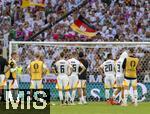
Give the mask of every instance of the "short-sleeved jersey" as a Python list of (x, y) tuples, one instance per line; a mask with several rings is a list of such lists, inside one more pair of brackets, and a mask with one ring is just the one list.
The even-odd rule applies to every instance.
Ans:
[(115, 63), (116, 77), (124, 77), (124, 71), (122, 65), (123, 65), (123, 61), (120, 59), (118, 59)]
[(67, 75), (68, 73), (68, 67), (71, 66), (68, 61), (67, 61), (63, 59), (61, 60), (60, 60), (55, 63), (57, 71), (59, 76)]
[(41, 80), (42, 78), (43, 73), (43, 69), (46, 69), (46, 67), (44, 63), (42, 62), (44, 61), (36, 60), (34, 61), (33, 61), (29, 64), (28, 69), (30, 70), (31, 80)]
[(69, 64), (71, 64), (73, 69), (72, 72), (71, 76), (72, 75), (78, 75), (79, 71), (79, 67), (82, 67), (83, 65), (81, 62), (74, 58), (68, 60)]
[(116, 76), (115, 75), (115, 64), (114, 60), (108, 60), (106, 61), (100, 66), (104, 68), (104, 72), (106, 77)]
[(1, 56), (0, 57), (0, 74), (4, 74), (5, 65), (6, 66), (8, 66), (8, 63), (6, 59)]

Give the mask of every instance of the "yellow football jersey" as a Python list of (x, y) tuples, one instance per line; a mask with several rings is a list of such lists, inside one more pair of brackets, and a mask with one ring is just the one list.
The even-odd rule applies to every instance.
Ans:
[(38, 60), (34, 60), (36, 61), (32, 61), (30, 64), (30, 71), (31, 79), (34, 80), (41, 80), (42, 79), (43, 69), (43, 62)]
[(138, 58), (131, 57), (127, 57), (126, 60), (125, 74), (125, 77), (130, 78), (137, 78), (137, 67), (139, 60)]
[(6, 78), (9, 79), (16, 79), (17, 74), (16, 70), (13, 72), (10, 71), (11, 68), (15, 68), (16, 66), (16, 62), (13, 60), (11, 59), (8, 61), (10, 69), (5, 73)]

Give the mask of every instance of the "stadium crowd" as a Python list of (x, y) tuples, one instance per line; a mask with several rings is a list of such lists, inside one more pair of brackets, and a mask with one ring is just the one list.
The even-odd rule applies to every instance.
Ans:
[[(53, 23), (63, 15), (70, 11), (75, 7), (80, 4), (82, 0), (45, 0), (46, 6), (45, 8), (39, 7), (35, 7), (21, 8), (21, 0), (0, 0), (0, 34), (2, 39), (4, 34), (8, 35), (10, 42), (11, 40), (22, 41), (34, 40), (39, 41), (144, 41), (150, 36), (150, 32), (148, 27), (149, 25), (149, 20), (150, 16), (149, 11), (149, 0), (91, 0), (90, 4), (87, 5), (69, 16), (65, 19), (60, 22), (51, 29), (47, 30), (43, 33), (34, 39), (29, 38), (38, 31), (39, 31), (43, 28), (49, 23)], [(69, 25), (75, 21), (80, 14), (90, 21), (90, 23), (96, 27), (99, 34), (98, 34), (93, 38), (89, 38), (85, 36), (80, 35), (72, 30)]]
[[(53, 70), (53, 66), (56, 61), (60, 59), (60, 53), (63, 51), (66, 55), (66, 59), (69, 59), (69, 57), (72, 52), (76, 52), (78, 57), (78, 53), (81, 51), (84, 52), (85, 56), (89, 63), (88, 71), (90, 75), (91, 74), (98, 75), (98, 73), (97, 69), (106, 59), (108, 53), (112, 53), (114, 59), (118, 59), (121, 53), (126, 50), (128, 51), (128, 48), (122, 47), (116, 47), (112, 48), (111, 46), (107, 48), (103, 48), (103, 46), (95, 46), (90, 48), (89, 46), (84, 48), (79, 46), (80, 47), (62, 47), (64, 48), (57, 46), (45, 46), (23, 45), (19, 45), (18, 47), (18, 51), (19, 57), (20, 59), (18, 64), (23, 67), (23, 72), (25, 73), (27, 72), (26, 69), (28, 65), (34, 58), (34, 54), (37, 53), (39, 53), (44, 56), (43, 57), (42, 59), (43, 59), (50, 71), (51, 73)], [(140, 67), (138, 70), (140, 76), (140, 80), (144, 80), (143, 79), (146, 73), (148, 74), (150, 69), (150, 48), (145, 48), (145, 46), (135, 47), (135, 53), (138, 58), (140, 58)]]

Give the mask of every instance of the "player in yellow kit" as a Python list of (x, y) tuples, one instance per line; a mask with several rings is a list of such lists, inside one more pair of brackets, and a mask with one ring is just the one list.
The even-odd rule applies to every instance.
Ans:
[(42, 60), (41, 62), (41, 58), (40, 54), (35, 54), (35, 60), (31, 62), (28, 66), (28, 71), (30, 75), (31, 79), (30, 85), (30, 89), (42, 89), (42, 85), (43, 87), (42, 82), (43, 74), (46, 70), (47, 69), (46, 66)]
[(14, 95), (16, 100), (16, 97), (18, 101), (19, 100), (17, 96), (18, 96), (18, 89), (17, 74), (17, 66), (18, 54), (16, 52), (12, 52), (11, 57), (8, 62), (8, 64), (9, 68), (5, 71), (5, 76), (6, 76), (4, 81), (3, 84), (6, 85), (7, 88), (9, 89), (7, 99), (9, 96), (10, 101), (14, 100), (13, 99), (13, 95)]
[(123, 67), (125, 74), (124, 78), (125, 78), (123, 83), (124, 89), (124, 95), (123, 104), (121, 105), (126, 106), (127, 106), (127, 102), (129, 87), (131, 83), (132, 88), (133, 87), (134, 105), (137, 106), (137, 96), (138, 98), (137, 89), (137, 69), (139, 61), (139, 59), (135, 57), (134, 50), (132, 47), (129, 52), (129, 57), (126, 58), (123, 63)]

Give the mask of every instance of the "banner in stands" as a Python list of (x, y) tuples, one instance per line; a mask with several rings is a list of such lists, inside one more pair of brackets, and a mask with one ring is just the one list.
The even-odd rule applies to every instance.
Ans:
[[(87, 99), (90, 101), (94, 101), (94, 100), (98, 101), (106, 99), (105, 98), (105, 91), (103, 83), (87, 83)], [(150, 83), (138, 83), (138, 100), (139, 102), (146, 101), (150, 101)], [(58, 92), (55, 87), (56, 84), (54, 83), (45, 83), (44, 85), (44, 89), (50, 89), (51, 100), (59, 100), (58, 93)], [(27, 82), (23, 82), (19, 85), (20, 87), (20, 89), (29, 89), (29, 83)], [(130, 88), (131, 97), (133, 95), (132, 92), (133, 92), (133, 88)]]
[(22, 8), (24, 8), (32, 6), (36, 6), (45, 7), (45, 0), (22, 0)]

